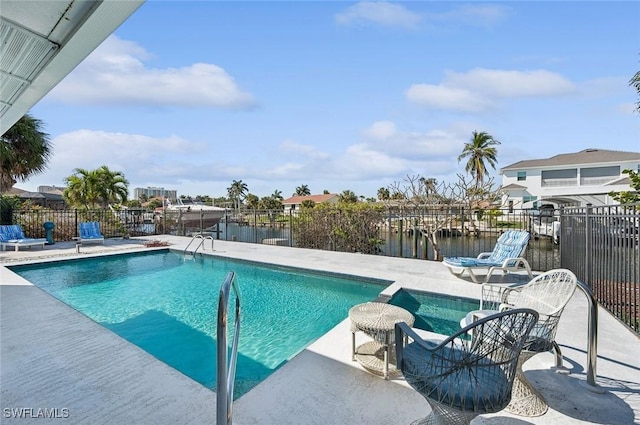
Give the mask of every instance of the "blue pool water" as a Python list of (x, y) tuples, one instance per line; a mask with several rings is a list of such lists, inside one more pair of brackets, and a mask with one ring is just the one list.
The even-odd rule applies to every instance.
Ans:
[(389, 303), (403, 308), (414, 314), (415, 320), (414, 327), (433, 332), (446, 335), (451, 335), (460, 330), (460, 320), (465, 317), (468, 312), (479, 308), (479, 300), (434, 293), (401, 289), (395, 293)]
[[(242, 298), (241, 331), (234, 398), (247, 392), (314, 341), (348, 316), (348, 309), (357, 304), (373, 300), (389, 282), (361, 279), (225, 259), (217, 257), (192, 260), (170, 251), (157, 251), (150, 253), (130, 254), (11, 267), (13, 271), (77, 310), (195, 380), (215, 390), (216, 330), (218, 296), (221, 285), (229, 271), (235, 271)], [(232, 316), (235, 299), (230, 299), (230, 312)]]

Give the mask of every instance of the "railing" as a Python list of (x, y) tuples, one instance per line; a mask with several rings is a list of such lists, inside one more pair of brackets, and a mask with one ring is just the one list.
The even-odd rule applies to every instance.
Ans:
[(588, 284), (599, 304), (635, 332), (640, 334), (640, 205), (636, 205), (566, 208), (561, 212), (561, 267), (571, 269), (581, 281)]
[(183, 251), (183, 255), (186, 256), (188, 249), (195, 240), (200, 240), (200, 241), (193, 251), (192, 254), (194, 258), (196, 254), (198, 250), (198, 249), (204, 245), (205, 240), (211, 240), (211, 248), (213, 252), (214, 243), (214, 239), (210, 236), (205, 236), (200, 234), (196, 234), (187, 245)]
[[(229, 272), (220, 290), (218, 306), (217, 329), (217, 379), (216, 384), (217, 404), (216, 425), (232, 425), (232, 419), (233, 395), (234, 388), (240, 326), (240, 293), (235, 278), (235, 272)], [(229, 360), (228, 356), (227, 336), (228, 314), (228, 305), (231, 288), (236, 295), (235, 312), (234, 336)]]

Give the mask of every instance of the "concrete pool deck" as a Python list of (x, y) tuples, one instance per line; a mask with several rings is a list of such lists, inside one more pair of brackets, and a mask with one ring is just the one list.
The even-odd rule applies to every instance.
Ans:
[[(191, 238), (159, 236), (151, 238), (122, 240), (106, 240), (104, 245), (84, 245), (78, 254), (73, 243), (58, 243), (39, 249), (0, 252), (0, 424), (215, 424), (216, 394), (173, 369), (17, 276), (2, 266), (148, 249), (143, 241), (152, 239), (167, 241), (172, 249), (183, 250)], [(407, 424), (429, 413), (427, 402), (399, 378), (386, 381), (365, 371), (351, 359), (351, 336), (346, 319), (233, 404), (233, 423), (239, 425), (321, 424), (335, 425), (363, 423), (384, 425)], [(585, 383), (588, 303), (582, 292), (577, 291), (561, 318), (557, 339), (564, 354), (564, 365), (570, 369), (570, 375), (557, 374), (552, 370), (553, 354), (539, 354), (525, 364), (526, 375), (545, 397), (550, 408), (545, 415), (533, 418), (516, 417), (505, 412), (477, 417), (473, 424), (640, 424), (640, 339), (604, 310), (599, 308), (597, 382), (604, 394), (591, 392)], [(389, 294), (401, 287), (475, 298), (480, 296), (480, 285), (452, 276), (444, 266), (434, 262), (222, 241), (215, 241), (213, 255), (383, 279), (395, 282), (384, 293)], [(58, 416), (51, 419), (36, 418), (37, 414)], [(242, 275), (237, 281), (242, 287)]]

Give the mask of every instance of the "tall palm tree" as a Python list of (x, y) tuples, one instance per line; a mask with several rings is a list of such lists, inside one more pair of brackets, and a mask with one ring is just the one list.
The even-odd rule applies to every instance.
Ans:
[[(631, 79), (629, 82), (630, 85), (635, 88), (638, 93), (639, 97), (640, 97), (640, 71), (638, 71)], [(640, 98), (637, 103), (636, 104), (637, 110), (640, 114)]]
[(285, 199), (283, 197), (282, 195), (282, 191), (279, 190), (275, 190), (273, 194), (271, 196), (273, 199), (281, 201)]
[(234, 202), (234, 208), (239, 209), (241, 202), (245, 197), (248, 190), (248, 185), (241, 180), (233, 180), (231, 186), (227, 189), (229, 198)]
[(12, 188), (17, 181), (23, 181), (34, 175), (44, 171), (48, 160), (51, 154), (51, 146), (48, 134), (42, 131), (44, 122), (26, 114), (0, 137), (0, 192), (4, 192)]
[(296, 190), (294, 194), (296, 196), (309, 196), (311, 193), (307, 185), (303, 184), (303, 185), (296, 187)]
[(475, 183), (476, 187), (480, 186), (484, 179), (487, 173), (487, 164), (491, 165), (494, 170), (497, 162), (497, 149), (493, 146), (501, 144), (486, 132), (479, 132), (473, 131), (471, 141), (465, 144), (462, 152), (458, 157), (458, 162), (466, 158), (468, 159), (465, 167), (465, 171), (472, 175), (475, 179)]

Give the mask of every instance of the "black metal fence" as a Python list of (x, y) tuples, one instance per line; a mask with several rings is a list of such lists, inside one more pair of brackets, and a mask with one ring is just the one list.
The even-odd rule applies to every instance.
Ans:
[(579, 279), (589, 285), (601, 305), (636, 332), (640, 332), (640, 205), (588, 207), (582, 208), (566, 208), (561, 213), (561, 266), (573, 271)]
[[(282, 245), (364, 253), (430, 260), (438, 260), (432, 241), (438, 245), (440, 256), (472, 256), (492, 250), (499, 235), (506, 229), (512, 228), (529, 230), (533, 235), (525, 256), (534, 270), (546, 270), (560, 266), (560, 247), (554, 237), (552, 223), (559, 219), (559, 214), (542, 217), (525, 210), (495, 210), (480, 216), (463, 210), (383, 209), (373, 215), (370, 211), (334, 212), (321, 216), (295, 211), (257, 210), (229, 211), (215, 227), (205, 227), (197, 222), (183, 223), (179, 214), (155, 213), (139, 210), (114, 211), (110, 210), (15, 210), (12, 214), (12, 223), (21, 225), (29, 237), (44, 237), (43, 222), (54, 222), (54, 239), (59, 241), (70, 240), (77, 236), (78, 223), (82, 221), (98, 221), (105, 238), (161, 234), (190, 235), (205, 233), (221, 240)], [(429, 240), (427, 232), (434, 236)]]

